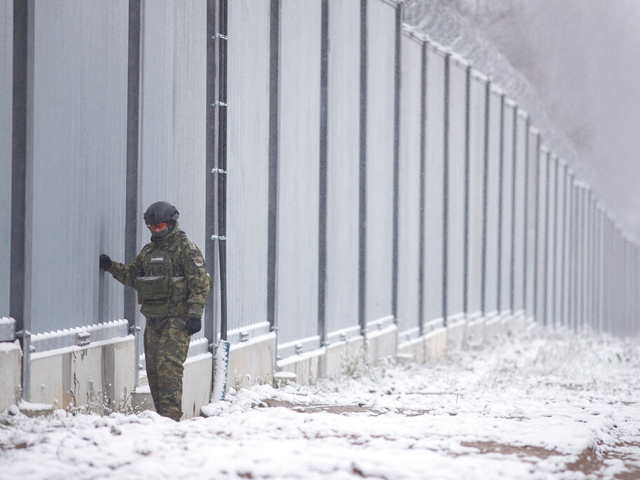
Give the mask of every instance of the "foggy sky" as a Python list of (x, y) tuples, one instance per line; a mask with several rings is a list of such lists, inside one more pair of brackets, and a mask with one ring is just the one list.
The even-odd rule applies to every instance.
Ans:
[(457, 0), (462, 15), (472, 19), (506, 57), (512, 65), (527, 77), (538, 93), (551, 121), (567, 135), (579, 153), (579, 161), (584, 165), (579, 170), (583, 179), (593, 186), (596, 194), (625, 231), (640, 239), (640, 0), (484, 0)]

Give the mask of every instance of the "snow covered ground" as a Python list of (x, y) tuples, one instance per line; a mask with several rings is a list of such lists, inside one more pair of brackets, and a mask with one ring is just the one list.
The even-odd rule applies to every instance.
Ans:
[(128, 415), (72, 415), (60, 410), (48, 418), (31, 419), (17, 412), (0, 414), (0, 479), (281, 479), (533, 479), (640, 479), (640, 348), (635, 344), (600, 336), (536, 329), (518, 338), (501, 338), (480, 348), (451, 353), (438, 364), (419, 366), (410, 364), (355, 368), (350, 376), (324, 381), (315, 386), (255, 387), (231, 393), (225, 402), (208, 406), (209, 416), (176, 423), (151, 412)]

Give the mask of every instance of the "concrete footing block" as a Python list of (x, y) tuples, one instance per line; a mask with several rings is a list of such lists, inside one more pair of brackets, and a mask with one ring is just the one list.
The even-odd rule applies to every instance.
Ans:
[(441, 327), (431, 331), (425, 335), (425, 362), (434, 362), (439, 360), (446, 354), (447, 344), (447, 338), (448, 332), (447, 328)]
[(399, 363), (406, 362), (424, 363), (426, 360), (426, 344), (425, 337), (418, 337), (402, 343), (398, 345), (398, 351), (397, 358)]
[(448, 324), (446, 328), (447, 330), (447, 349), (453, 350), (457, 350), (462, 348), (463, 343), (465, 336), (466, 323), (464, 319), (458, 319), (460, 320), (453, 321)]
[(376, 330), (368, 332), (367, 337), (367, 341), (366, 352), (368, 360), (373, 363), (376, 363), (390, 358), (395, 359), (397, 351), (397, 326), (394, 324), (380, 330)]
[(255, 384), (273, 384), (273, 375), (276, 369), (275, 361), (276, 355), (276, 337), (274, 332), (269, 334), (256, 337), (246, 342), (231, 345), (230, 349), (227, 384), (227, 388), (232, 387), (236, 389)]
[(277, 362), (279, 372), (287, 372), (296, 375), (296, 383), (303, 385), (311, 385), (317, 383), (320, 373), (320, 366), (325, 355), (325, 349), (323, 348), (297, 355), (291, 356)]
[(357, 368), (365, 363), (364, 348), (364, 340), (362, 336), (356, 336), (344, 340), (327, 345), (325, 355), (320, 364), (320, 373), (321, 377), (330, 378), (339, 375), (351, 375)]
[(0, 342), (0, 412), (4, 411), (12, 405), (17, 405), (21, 397), (21, 377), (22, 355), (20, 345), (16, 342)]

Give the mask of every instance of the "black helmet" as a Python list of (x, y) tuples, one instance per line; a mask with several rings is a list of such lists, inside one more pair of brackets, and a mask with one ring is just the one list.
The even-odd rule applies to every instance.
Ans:
[(146, 224), (152, 224), (164, 222), (175, 221), (179, 218), (179, 213), (176, 207), (165, 201), (158, 201), (149, 206), (143, 216)]

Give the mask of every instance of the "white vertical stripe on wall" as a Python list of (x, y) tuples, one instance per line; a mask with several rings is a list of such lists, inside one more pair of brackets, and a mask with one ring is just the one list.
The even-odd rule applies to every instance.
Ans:
[(419, 304), (419, 281), (420, 199), (421, 171), (421, 120), (422, 108), (421, 101), (422, 69), (422, 44), (413, 37), (405, 34), (402, 38), (401, 132), (400, 145), (399, 210), (399, 260), (398, 283), (398, 320), (400, 332), (419, 328), (418, 308)]
[(280, 94), (278, 210), (276, 311), (276, 323), (279, 329), (279, 344), (317, 335), (318, 293), (318, 266), (319, 150), (320, 84), (321, 0), (301, 2), (294, 0), (283, 0), (281, 5), (280, 36), (281, 43), (280, 58)]
[(444, 56), (431, 48), (427, 50), (427, 115), (426, 138), (427, 143), (426, 168), (425, 243), (425, 321), (443, 318), (442, 304), (443, 264), (442, 260), (443, 244), (443, 155), (444, 121)]
[(345, 2), (341, 0), (330, 0), (329, 5), (329, 56), (327, 184), (327, 253), (325, 326), (328, 334), (346, 328), (358, 326), (358, 312), (359, 192), (360, 88), (360, 2)]
[(229, 3), (228, 19), (229, 23), (228, 36), (234, 40), (228, 43), (228, 119), (227, 230), (228, 330), (248, 325), (266, 321), (267, 305), (267, 241), (269, 161), (269, 97), (270, 17), (269, 2), (256, 2), (252, 0), (234, 0)]
[(481, 311), (483, 237), (484, 203), (485, 121), (486, 91), (486, 81), (473, 77), (471, 83), (471, 93), (470, 116), (471, 126), (470, 130), (469, 189), (469, 234), (468, 245), (469, 251), (468, 264), (468, 314), (475, 314)]
[(391, 315), (393, 234), (394, 125), (394, 69), (395, 49), (396, 7), (378, 0), (368, 2), (368, 20), (367, 123), (367, 183), (366, 187), (367, 205), (366, 232), (366, 322), (374, 321)]
[(449, 147), (448, 170), (448, 202), (447, 279), (448, 283), (447, 292), (447, 317), (453, 317), (464, 313), (464, 268), (465, 212), (465, 157), (466, 129), (465, 119), (466, 115), (466, 68), (451, 60), (450, 64), (449, 109)]

